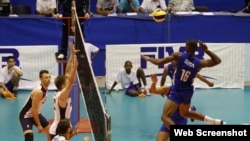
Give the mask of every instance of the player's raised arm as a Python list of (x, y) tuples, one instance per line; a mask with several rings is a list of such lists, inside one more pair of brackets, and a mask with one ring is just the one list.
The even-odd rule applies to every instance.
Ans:
[(200, 48), (211, 58), (209, 59), (205, 59), (200, 61), (200, 68), (207, 67), (212, 67), (217, 65), (221, 63), (221, 58), (216, 54), (208, 49), (207, 45), (201, 41), (198, 41), (199, 43)]
[(161, 59), (152, 58), (148, 56), (142, 55), (140, 56), (145, 60), (151, 62), (153, 64), (157, 65), (161, 65), (171, 62), (175, 60), (179, 60), (178, 59), (180, 55), (180, 52), (176, 52), (172, 54), (171, 55)]

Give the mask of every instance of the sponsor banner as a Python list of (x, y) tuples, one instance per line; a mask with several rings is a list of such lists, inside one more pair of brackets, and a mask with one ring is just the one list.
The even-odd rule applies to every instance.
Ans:
[[(115, 80), (118, 71), (122, 69), (126, 60), (131, 60), (133, 64), (133, 68), (135, 71), (138, 67), (142, 67), (144, 70), (146, 75), (149, 76), (154, 73), (162, 74), (164, 65), (158, 66), (152, 64), (141, 59), (141, 55), (147, 55), (154, 58), (163, 58), (177, 51), (181, 52), (185, 51), (185, 43), (174, 43), (170, 44), (144, 44), (112, 45), (106, 45), (106, 84), (107, 88), (110, 88)], [(207, 78), (215, 84), (213, 88), (244, 88), (245, 70), (245, 53), (244, 51), (245, 47), (245, 43), (207, 43), (208, 49), (214, 52), (220, 56), (222, 60), (222, 63), (214, 67), (202, 69), (199, 73)], [(209, 88), (205, 83), (200, 81), (199, 79), (195, 79), (194, 84), (195, 88)], [(209, 59), (209, 56), (200, 49), (198, 49), (196, 53), (197, 57), (205, 59)], [(147, 77), (147, 82), (150, 87), (151, 84), (150, 77)], [(170, 85), (170, 78), (168, 78), (166, 84), (166, 85)], [(122, 89), (120, 84), (114, 88), (117, 89)], [(159, 76), (157, 85), (159, 86), (161, 76)]]
[(55, 55), (54, 55), (58, 50), (58, 46), (56, 45), (30, 45), (24, 46), (26, 45), (22, 46), (0, 46), (0, 63), (1, 67), (6, 66), (7, 62), (6, 57), (9, 56), (14, 56), (16, 61), (16, 65), (20, 67), (21, 68), (23, 72), (23, 76), (21, 78), (19, 85), (19, 89), (32, 89), (37, 86), (40, 82), (39, 75), (40, 70), (45, 69), (49, 71), (51, 75), (51, 84), (49, 88), (50, 89), (55, 89), (54, 82), (53, 83), (54, 78), (58, 75), (58, 64), (55, 59)]

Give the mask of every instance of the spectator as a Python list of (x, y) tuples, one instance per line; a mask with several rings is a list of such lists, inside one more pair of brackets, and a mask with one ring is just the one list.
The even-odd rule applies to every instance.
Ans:
[(47, 16), (52, 16), (56, 11), (56, 0), (37, 0), (36, 3), (36, 13), (39, 14)]
[(91, 64), (93, 59), (96, 57), (99, 52), (99, 48), (96, 46), (90, 43), (85, 43), (86, 47), (86, 49), (90, 63)]
[(169, 0), (168, 5), (168, 9), (173, 12), (185, 12), (196, 9), (194, 8), (194, 4), (193, 0)]
[(250, 0), (245, 0), (245, 6), (243, 12), (246, 13), (250, 13)]
[[(10, 0), (0, 0), (0, 3), (10, 3), (10, 7), (8, 8), (10, 8), (8, 12), (7, 10), (7, 13), (2, 13), (4, 14), (8, 14), (5, 16), (9, 16), (9, 14), (12, 14), (12, 6)], [(2, 8), (2, 10), (3, 10), (3, 9)]]
[[(63, 24), (62, 25), (62, 34), (61, 43), (61, 47), (58, 53), (57, 54), (57, 59), (64, 60), (68, 59), (67, 58), (68, 42), (68, 36), (73, 33), (69, 33), (69, 29), (68, 28), (72, 26), (68, 24), (70, 23), (67, 21), (72, 19), (62, 19)], [(76, 10), (78, 17), (82, 17), (79, 20), (82, 30), (84, 38), (85, 37), (84, 30), (84, 20), (86, 20), (90, 18), (90, 10), (89, 12), (90, 4), (90, 0), (77, 0), (76, 3)], [(71, 17), (72, 5), (72, 1), (74, 0), (58, 0), (58, 10), (56, 15), (56, 19), (61, 19), (61, 17)]]
[(119, 13), (126, 13), (133, 12), (138, 13), (140, 8), (140, 4), (139, 0), (120, 0), (119, 7), (118, 9)]
[(141, 5), (140, 7), (140, 11), (143, 13), (152, 13), (155, 11), (153, 10), (159, 9), (163, 11), (167, 12), (167, 8), (165, 0), (143, 0)]
[(8, 91), (14, 94), (15, 98), (18, 94), (18, 89), (20, 77), (23, 75), (21, 68), (15, 65), (15, 60), (13, 56), (8, 56), (7, 59), (7, 65), (4, 67), (3, 67), (1, 71), (2, 75), (0, 81), (0, 92), (3, 97), (4, 91)]
[(97, 14), (101, 15), (106, 16), (113, 13), (116, 13), (117, 10), (119, 5), (119, 0), (97, 0), (96, 11)]
[(15, 99), (16, 98), (13, 93), (9, 92), (11, 91), (5, 90), (8, 88), (5, 88), (2, 84), (4, 79), (3, 76), (2, 70), (0, 70), (0, 96), (7, 99)]
[[(144, 72), (142, 68), (138, 68), (136, 72), (132, 70), (132, 62), (130, 61), (126, 61), (124, 65), (124, 69), (123, 69), (119, 72), (118, 73), (116, 79), (113, 84), (111, 88), (107, 93), (108, 94), (112, 93), (111, 92), (118, 83), (121, 83), (122, 87), (126, 89), (124, 93), (130, 96), (145, 96), (144, 93), (144, 92), (145, 89), (145, 94), (148, 95), (150, 95), (149, 90), (147, 87), (146, 79), (145, 76)], [(144, 90), (143, 89), (142, 87), (141, 89), (141, 79), (142, 81), (144, 86)]]

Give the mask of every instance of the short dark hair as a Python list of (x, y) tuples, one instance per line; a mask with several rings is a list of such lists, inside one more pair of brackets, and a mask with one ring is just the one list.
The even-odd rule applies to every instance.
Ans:
[(198, 48), (198, 44), (197, 40), (193, 39), (189, 39), (187, 42), (188, 47), (189, 45), (190, 51), (194, 52), (195, 50), (196, 52), (197, 46)]
[(67, 118), (63, 119), (61, 119), (58, 124), (56, 130), (56, 134), (59, 135), (65, 134), (68, 130), (69, 127), (70, 129), (71, 124), (70, 120)]
[(8, 56), (7, 59), (8, 62), (10, 59), (15, 59), (14, 56)]
[(42, 75), (45, 73), (47, 73), (48, 75), (49, 71), (47, 70), (41, 70), (39, 73), (39, 77), (42, 78)]
[(132, 64), (132, 62), (128, 60), (126, 62), (125, 60), (124, 66), (126, 66), (128, 64)]
[(54, 81), (54, 83), (58, 90), (60, 90), (63, 84), (65, 84), (66, 78), (68, 78), (64, 75), (60, 75), (56, 77)]

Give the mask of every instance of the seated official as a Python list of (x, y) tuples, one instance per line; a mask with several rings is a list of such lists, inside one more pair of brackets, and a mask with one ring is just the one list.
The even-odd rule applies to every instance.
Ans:
[(194, 5), (194, 4), (193, 0), (169, 0), (168, 5), (168, 9), (173, 12), (185, 12), (193, 10), (195, 10)]
[(163, 11), (166, 11), (167, 13), (167, 8), (165, 0), (143, 0), (141, 5), (140, 8), (140, 12), (145, 13), (150, 13), (150, 14), (154, 12), (154, 10), (159, 9)]
[(119, 0), (97, 0), (96, 11), (97, 14), (101, 15), (106, 16), (110, 14), (116, 13), (117, 10), (119, 5)]
[(55, 13), (56, 9), (56, 0), (37, 0), (36, 5), (36, 14), (39, 14), (47, 16), (51, 16)]
[(0, 95), (5, 98), (12, 98), (17, 97), (18, 93), (18, 89), (20, 77), (23, 76), (23, 73), (20, 67), (15, 65), (15, 60), (14, 56), (8, 56), (7, 59), (7, 65), (3, 67), (0, 71)]

